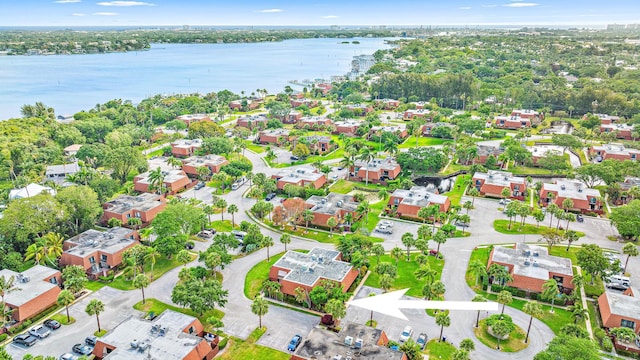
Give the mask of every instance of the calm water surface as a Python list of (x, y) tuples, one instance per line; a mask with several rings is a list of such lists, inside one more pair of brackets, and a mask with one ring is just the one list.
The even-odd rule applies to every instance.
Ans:
[(154, 44), (150, 51), (88, 55), (24, 56), (0, 56), (0, 119), (19, 117), (20, 106), (38, 101), (55, 108), (57, 114), (72, 114), (116, 98), (137, 102), (154, 94), (187, 93), (205, 93), (227, 89), (237, 93), (244, 90), (247, 95), (265, 87), (271, 94), (282, 90), (289, 80), (301, 80), (328, 77), (348, 73), (353, 55), (371, 54), (379, 49), (388, 47), (382, 39), (357, 39), (361, 44), (341, 44), (340, 41), (351, 41), (355, 39), (313, 39), (291, 40), (274, 43), (228, 44)]

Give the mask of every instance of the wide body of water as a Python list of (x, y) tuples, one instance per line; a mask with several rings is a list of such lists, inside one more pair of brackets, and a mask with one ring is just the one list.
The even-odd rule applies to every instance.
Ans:
[[(20, 116), (20, 107), (24, 104), (32, 104), (39, 101), (55, 109), (57, 114), (70, 114), (93, 107), (97, 104), (118, 98), (136, 103), (145, 98), (157, 94), (188, 93), (206, 93), (226, 89), (238, 93), (244, 91), (247, 96), (259, 88), (274, 93), (282, 91), (289, 81), (320, 78), (329, 78), (334, 75), (343, 75), (350, 71), (353, 55), (373, 54), (376, 50), (389, 47), (382, 38), (359, 38), (355, 39), (305, 39), (268, 43), (222, 44), (154, 44), (149, 51), (87, 55), (23, 56), (0, 56), (0, 120)], [(360, 44), (344, 44), (340, 42), (358, 40)]]

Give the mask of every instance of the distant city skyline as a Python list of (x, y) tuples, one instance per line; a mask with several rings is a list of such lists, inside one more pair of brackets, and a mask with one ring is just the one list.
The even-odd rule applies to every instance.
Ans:
[(248, 25), (259, 26), (292, 26), (299, 25), (310, 26), (387, 25), (426, 26), (453, 25), (559, 25), (602, 26), (613, 23), (639, 23), (640, 2), (635, 0), (596, 1), (592, 0), (463, 0), (435, 1), (431, 0), (415, 1), (402, 0), (390, 1), (385, 0), (351, 1), (326, 0), (318, 2), (271, 0), (249, 0), (221, 3), (209, 0), (152, 0), (138, 1), (62, 0), (22, 0), (3, 2), (0, 14), (0, 25), (5, 26), (214, 26)]

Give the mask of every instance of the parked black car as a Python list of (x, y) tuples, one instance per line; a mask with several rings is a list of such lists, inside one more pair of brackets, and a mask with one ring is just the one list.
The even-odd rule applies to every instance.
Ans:
[(270, 193), (266, 196), (265, 200), (268, 201), (272, 200), (274, 197), (275, 199), (276, 193)]
[(581, 214), (577, 214), (579, 215), (576, 215), (576, 219), (577, 221), (582, 223), (583, 221), (584, 223), (584, 218)]
[(48, 319), (44, 321), (43, 325), (53, 330), (59, 329), (61, 326), (61, 324), (57, 321), (52, 319)]
[(37, 338), (27, 333), (23, 333), (14, 337), (13, 342), (17, 344), (29, 347), (35, 344), (37, 340)]

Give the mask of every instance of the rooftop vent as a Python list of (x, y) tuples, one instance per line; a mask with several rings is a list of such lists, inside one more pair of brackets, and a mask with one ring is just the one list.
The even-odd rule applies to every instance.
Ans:
[(132, 340), (130, 344), (131, 346), (131, 348), (135, 349), (138, 348), (139, 344), (139, 343), (137, 339), (133, 339), (135, 340)]
[(533, 252), (533, 256), (536, 257), (540, 256), (539, 255), (539, 252), (535, 251), (537, 252)]
[(563, 183), (561, 186), (561, 190), (565, 190), (566, 188), (566, 187)]
[(357, 338), (355, 342), (355, 348), (357, 349), (361, 349), (363, 345), (363, 339)]
[(533, 263), (533, 267), (539, 267), (539, 265), (535, 260)]
[(526, 250), (522, 253), (526, 256), (530, 256), (531, 254), (532, 253), (528, 250)]
[(336, 206), (338, 207), (342, 207), (343, 203), (342, 199), (341, 201), (340, 199), (338, 202), (337, 200)]
[(353, 344), (353, 339), (354, 341), (353, 337), (349, 336), (346, 336), (344, 342), (345, 345), (350, 346)]
[(525, 266), (529, 266), (530, 265), (530, 261), (526, 260), (525, 259), (524, 264)]
[(324, 261), (324, 257), (323, 255), (319, 255), (318, 258), (318, 262), (322, 263)]

